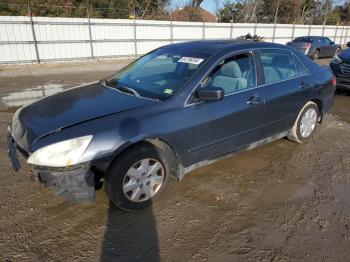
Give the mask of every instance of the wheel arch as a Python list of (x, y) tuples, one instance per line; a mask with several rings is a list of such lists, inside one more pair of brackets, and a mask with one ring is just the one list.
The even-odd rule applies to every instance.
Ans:
[(320, 115), (319, 116), (318, 122), (321, 123), (322, 123), (323, 117), (324, 116), (323, 103), (320, 99), (314, 98), (310, 100), (310, 101), (315, 103), (317, 106), (319, 110)]
[(148, 138), (144, 138), (137, 141), (125, 143), (122, 147), (117, 149), (114, 153), (110, 162), (107, 168), (107, 172), (115, 161), (117, 161), (119, 157), (120, 157), (128, 151), (133, 149), (144, 143), (153, 145), (157, 148), (163, 149), (168, 155), (170, 157), (171, 167), (170, 166), (171, 172), (171, 176), (172, 176), (177, 179), (180, 179), (180, 169), (181, 163), (179, 155), (171, 144), (165, 140), (161, 138), (155, 137), (152, 137)]

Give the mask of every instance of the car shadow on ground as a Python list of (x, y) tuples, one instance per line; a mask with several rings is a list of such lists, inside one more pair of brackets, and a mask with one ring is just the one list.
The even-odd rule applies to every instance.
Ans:
[(115, 261), (121, 262), (124, 261), (150, 261), (155, 262), (160, 261), (159, 254), (158, 239), (156, 225), (152, 209), (152, 206), (145, 209), (132, 212), (128, 212), (118, 209), (111, 202), (110, 204), (108, 214), (107, 228), (106, 229), (102, 244), (100, 261), (104, 262)]

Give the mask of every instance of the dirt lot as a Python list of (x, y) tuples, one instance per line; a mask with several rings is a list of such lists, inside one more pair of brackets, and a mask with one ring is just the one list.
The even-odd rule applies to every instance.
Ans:
[(344, 91), (338, 91), (333, 109), (310, 141), (301, 145), (282, 139), (256, 149), (216, 163), (188, 174), (181, 183), (172, 182), (162, 197), (152, 208), (136, 212), (126, 213), (113, 207), (103, 190), (99, 191), (95, 203), (72, 205), (49, 190), (31, 181), (27, 167), (16, 173), (11, 170), (10, 163), (6, 156), (5, 136), (7, 124), (16, 108), (21, 104), (74, 85), (90, 82), (108, 75), (120, 68), (125, 61), (105, 60), (92, 63), (70, 63), (0, 67), (0, 133), (3, 138), (0, 143), (1, 166), (0, 183), (0, 261), (216, 261), (348, 261), (350, 252), (350, 95)]

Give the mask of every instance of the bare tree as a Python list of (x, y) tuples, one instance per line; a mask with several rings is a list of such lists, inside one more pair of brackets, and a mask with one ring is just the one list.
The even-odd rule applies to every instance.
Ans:
[(322, 8), (321, 6), (323, 13), (323, 25), (326, 25), (329, 14), (329, 13), (332, 8), (333, 1), (331, 0), (324, 0), (320, 3), (322, 3)]
[(253, 9), (250, 17), (249, 22), (257, 22), (257, 16), (256, 12), (258, 4), (259, 4), (259, 0), (254, 0), (253, 3)]
[(280, 7), (281, 0), (277, 0), (276, 8), (274, 18), (274, 24), (276, 24), (278, 20), (279, 9)]

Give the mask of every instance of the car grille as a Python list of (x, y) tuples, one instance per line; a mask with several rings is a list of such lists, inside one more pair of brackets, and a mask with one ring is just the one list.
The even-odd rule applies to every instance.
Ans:
[(350, 64), (342, 64), (340, 65), (342, 73), (345, 74), (349, 74), (350, 76)]

